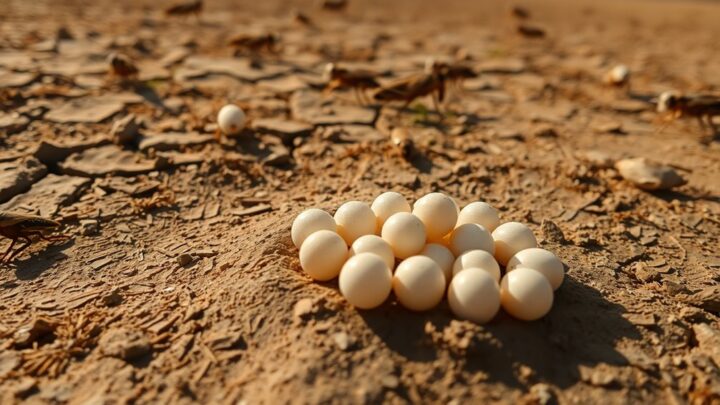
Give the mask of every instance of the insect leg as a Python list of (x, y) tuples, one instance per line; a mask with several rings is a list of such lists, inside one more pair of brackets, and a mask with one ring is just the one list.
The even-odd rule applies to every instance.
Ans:
[(0, 262), (5, 262), (5, 260), (8, 255), (12, 250), (13, 247), (17, 240), (18, 239), (12, 239), (12, 241), (8, 248), (5, 252), (0, 260)]
[(10, 255), (7, 259), (8, 263), (10, 261), (17, 256), (28, 247), (32, 244), (32, 243), (31, 239), (25, 236), (20, 236), (18, 238), (20, 239), (24, 239), (25, 243), (19, 248)]

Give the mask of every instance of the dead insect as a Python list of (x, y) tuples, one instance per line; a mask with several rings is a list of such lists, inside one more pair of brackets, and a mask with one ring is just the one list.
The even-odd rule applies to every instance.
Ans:
[(233, 37), (229, 40), (228, 44), (236, 49), (236, 56), (240, 54), (244, 51), (250, 52), (252, 54), (258, 54), (262, 52), (267, 52), (272, 53), (276, 52), (276, 46), (278, 42), (278, 37), (272, 33), (267, 33), (263, 34), (240, 34)]
[(518, 24), (516, 29), (519, 34), (525, 37), (530, 38), (542, 38), (546, 36), (545, 30), (539, 27), (525, 24)]
[(198, 20), (203, 8), (203, 0), (192, 0), (187, 2), (177, 4), (170, 7), (165, 10), (165, 14), (168, 16), (186, 16), (190, 14), (194, 14)]
[(670, 91), (661, 93), (657, 101), (657, 112), (661, 114), (669, 114), (671, 119), (677, 119), (686, 116), (696, 117), (702, 129), (706, 130), (708, 125), (711, 130), (713, 135), (718, 133), (717, 125), (713, 121), (713, 117), (720, 116), (720, 96), (704, 94), (702, 95), (684, 95)]
[[(44, 240), (51, 241), (64, 240), (69, 237), (62, 235), (46, 236), (45, 234), (53, 231), (62, 225), (58, 222), (37, 216), (15, 213), (4, 211), (0, 211), (0, 235), (12, 240), (11, 244), (0, 259), (0, 262), (9, 262), (15, 257), (32, 244), (31, 236), (37, 236)], [(12, 249), (19, 238), (25, 243), (18, 249), (13, 252)]]
[(432, 71), (418, 74), (397, 80), (381, 87), (373, 96), (376, 101), (406, 101), (398, 112), (402, 111), (416, 98), (428, 95), (432, 95), (433, 102), (437, 111), (440, 111), (440, 103), (444, 100), (446, 79), (439, 64), (433, 64), (429, 69)]
[(321, 0), (320, 7), (325, 10), (332, 11), (342, 11), (346, 9), (348, 4), (348, 0)]
[(362, 103), (367, 103), (367, 99), (366, 90), (381, 87), (376, 78), (378, 73), (364, 70), (351, 70), (339, 67), (333, 63), (328, 63), (325, 68), (323, 77), (328, 81), (327, 89), (331, 91), (340, 88), (348, 87), (353, 89), (354, 94), (357, 100)]
[(123, 54), (117, 53), (111, 53), (108, 57), (108, 61), (110, 65), (110, 75), (118, 77), (122, 79), (126, 79), (137, 76), (140, 70), (137, 67), (128, 56)]

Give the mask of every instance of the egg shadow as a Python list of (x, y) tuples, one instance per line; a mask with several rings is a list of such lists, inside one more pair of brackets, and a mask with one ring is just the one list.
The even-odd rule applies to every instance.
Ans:
[(413, 313), (393, 303), (387, 303), (377, 310), (361, 312), (361, 316), (367, 325), (385, 344), (390, 350), (411, 361), (422, 362), (431, 362), (438, 358), (440, 351), (449, 350), (449, 356), (468, 374), (483, 373), (487, 382), (500, 382), (511, 387), (522, 388), (527, 384), (518, 375), (517, 368), (520, 364), (528, 367), (533, 371), (532, 381), (550, 383), (561, 388), (567, 388), (580, 381), (580, 365), (591, 366), (601, 363), (613, 365), (628, 365), (627, 359), (615, 349), (616, 342), (625, 339), (637, 340), (641, 338), (639, 331), (621, 315), (626, 312), (623, 306), (608, 301), (595, 289), (579, 282), (568, 276), (560, 289), (556, 292), (554, 305), (550, 313), (540, 320), (532, 322), (518, 321), (501, 310), (492, 322), (481, 326), (465, 350), (453, 351), (431, 342), (425, 326), (429, 322), (441, 334), (454, 318), (445, 303), (428, 313)]
[[(562, 286), (556, 293), (553, 308), (549, 314), (541, 320), (533, 322), (523, 322), (515, 320), (503, 313), (494, 322), (486, 327), (498, 340), (509, 361), (505, 364), (519, 363), (529, 366), (534, 372), (537, 380), (549, 382), (563, 388), (573, 385), (580, 380), (579, 366), (591, 366), (601, 363), (621, 366), (628, 364), (627, 360), (615, 347), (615, 343), (623, 339), (639, 340), (641, 336), (635, 326), (625, 319), (622, 315), (627, 310), (621, 305), (609, 302), (595, 289), (566, 276)], [(483, 358), (475, 358), (468, 361), (468, 369), (483, 369)]]
[(447, 326), (452, 319), (445, 313), (439, 310), (435, 310), (428, 313), (421, 313), (410, 311), (402, 307), (395, 301), (391, 299), (380, 307), (370, 311), (358, 311), (365, 324), (377, 335), (390, 350), (411, 361), (418, 362), (431, 362), (437, 359), (439, 350), (426, 333), (426, 325), (432, 325), (435, 329), (440, 330)]

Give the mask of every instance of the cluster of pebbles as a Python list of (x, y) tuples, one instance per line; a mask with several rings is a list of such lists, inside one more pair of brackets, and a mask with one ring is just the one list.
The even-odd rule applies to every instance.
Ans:
[(392, 293), (400, 304), (413, 311), (425, 311), (436, 307), (446, 295), (449, 305), (455, 316), (479, 323), (489, 322), (501, 308), (517, 319), (530, 321), (543, 317), (552, 307), (554, 290), (561, 285), (564, 275), (564, 264), (551, 252), (537, 247), (537, 241), (531, 229), (519, 222), (501, 223), (498, 211), (485, 202), (472, 202), (460, 210), (453, 198), (441, 193), (430, 193), (417, 200), (412, 207), (400, 193), (386, 192), (377, 197), (371, 205), (358, 201), (349, 201), (340, 206), (333, 217), (326, 211), (316, 208), (309, 209), (296, 216), (291, 229), (292, 241), (299, 250), (300, 266), (309, 276), (318, 281), (329, 281), (339, 276), (339, 291), (351, 305), (361, 309), (370, 309), (382, 305)]

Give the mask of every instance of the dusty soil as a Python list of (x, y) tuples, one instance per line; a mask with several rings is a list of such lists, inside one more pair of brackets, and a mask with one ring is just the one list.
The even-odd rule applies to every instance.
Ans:
[[(720, 5), (714, 2), (668, 1), (528, 1), (532, 23), (548, 30), (545, 40), (518, 37), (505, 2), (433, 1), (352, 1), (346, 13), (321, 12), (310, 2), (297, 3), (316, 24), (309, 28), (293, 22), (288, 1), (209, 1), (201, 19), (163, 17), (164, 1), (8, 1), (0, 15), (0, 208), (39, 214), (61, 221), (71, 240), (60, 244), (36, 243), (0, 270), (0, 399), (4, 403), (482, 403), (720, 403), (720, 145), (692, 120), (662, 124), (648, 100), (665, 90), (720, 92)], [(503, 219), (527, 222), (568, 267), (551, 312), (539, 322), (520, 322), (502, 313), (484, 327), (454, 319), (445, 303), (428, 313), (411, 313), (390, 300), (378, 310), (357, 311), (344, 302), (334, 282), (315, 284), (301, 271), (289, 234), (291, 219), (306, 207), (333, 209), (346, 200), (370, 200), (385, 190), (396, 190), (413, 199), (431, 191), (444, 191), (462, 204), (483, 199), (500, 208)], [(322, 93), (321, 67), (331, 59), (376, 70), (390, 79), (421, 70), (426, 57), (447, 58), (464, 53), (481, 76), (450, 92), (445, 119), (435, 114), (429, 99), (420, 100), (398, 116), (395, 105), (359, 107), (350, 92)], [(602, 160), (644, 156), (673, 166), (688, 182), (672, 191), (650, 193), (635, 188)], [(248, 30), (280, 34), (280, 52), (256, 70), (224, 44), (229, 36)], [(215, 139), (214, 115), (225, 102), (240, 103), (254, 123), (239, 139)], [(106, 57), (112, 51), (123, 51), (139, 63), (140, 83), (124, 84), (108, 80)], [(133, 113), (145, 139), (123, 148), (109, 142), (112, 124)], [(603, 86), (601, 75), (619, 62), (633, 70), (630, 92)], [(409, 127), (416, 150), (405, 158), (387, 141), (390, 127)]]

